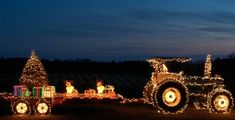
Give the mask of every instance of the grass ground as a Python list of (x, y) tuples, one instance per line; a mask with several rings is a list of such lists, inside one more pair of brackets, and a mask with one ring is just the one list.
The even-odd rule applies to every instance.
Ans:
[(84, 103), (74, 104), (65, 104), (54, 106), (52, 109), (52, 114), (48, 116), (38, 116), (34, 115), (24, 116), (13, 115), (10, 111), (9, 107), (6, 102), (2, 107), (1, 105), (0, 114), (0, 119), (3, 120), (13, 119), (18, 120), (30, 119), (33, 120), (169, 120), (204, 120), (234, 120), (235, 118), (235, 113), (234, 109), (231, 113), (223, 115), (224, 114), (212, 114), (205, 110), (196, 110), (196, 109), (192, 107), (188, 107), (185, 111), (184, 113), (175, 115), (176, 114), (168, 114), (166, 115), (157, 113), (156, 110), (149, 105), (143, 104), (124, 104), (112, 103), (106, 104), (102, 103), (98, 103), (92, 102), (94, 103), (88, 103), (82, 104)]

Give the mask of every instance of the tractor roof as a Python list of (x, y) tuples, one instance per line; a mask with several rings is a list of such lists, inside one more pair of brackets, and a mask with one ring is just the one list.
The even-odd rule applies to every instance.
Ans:
[(154, 58), (150, 58), (146, 60), (150, 63), (157, 63), (161, 62), (162, 63), (175, 61), (176, 62), (181, 62), (182, 63), (187, 62), (191, 60), (191, 58), (183, 57), (152, 57)]

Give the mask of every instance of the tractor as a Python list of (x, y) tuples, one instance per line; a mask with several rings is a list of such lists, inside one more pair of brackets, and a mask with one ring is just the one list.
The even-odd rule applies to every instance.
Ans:
[(146, 101), (156, 108), (157, 111), (164, 114), (175, 114), (184, 112), (190, 102), (197, 108), (195, 109), (204, 109), (209, 110), (210, 113), (228, 113), (232, 110), (233, 106), (233, 98), (231, 92), (226, 89), (224, 83), (224, 79), (217, 75), (213, 77), (211, 75), (212, 62), (211, 61), (211, 55), (208, 54), (207, 58), (205, 63), (204, 76), (190, 76), (184, 75), (182, 71), (178, 73), (169, 72), (167, 66), (166, 68), (166, 63), (173, 62), (178, 62), (183, 63), (187, 62), (191, 60), (190, 58), (179, 57), (173, 58), (175, 57), (161, 57), (151, 58), (147, 60), (150, 63), (154, 70), (150, 79), (145, 86), (143, 91), (143, 95)]

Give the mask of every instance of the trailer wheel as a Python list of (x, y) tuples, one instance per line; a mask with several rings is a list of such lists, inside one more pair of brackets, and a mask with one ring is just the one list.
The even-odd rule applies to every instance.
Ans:
[(51, 112), (51, 106), (50, 102), (49, 102), (45, 100), (40, 100), (35, 104), (34, 109), (35, 114), (40, 115), (49, 115)]
[(13, 113), (20, 115), (27, 115), (31, 113), (31, 107), (30, 103), (23, 99), (18, 99), (20, 100), (17, 100), (13, 102), (12, 101), (12, 105), (11, 103)]
[(229, 91), (222, 88), (218, 88), (216, 89), (211, 91), (208, 95), (208, 108), (211, 113), (228, 113), (232, 110), (233, 106), (233, 100), (234, 102), (232, 95)]
[(159, 111), (166, 114), (169, 113), (174, 114), (183, 112), (186, 107), (188, 103), (188, 90), (184, 84), (177, 80), (173, 80), (167, 79), (169, 80), (163, 80), (165, 81), (155, 87), (153, 95), (153, 98), (154, 106), (157, 107)]

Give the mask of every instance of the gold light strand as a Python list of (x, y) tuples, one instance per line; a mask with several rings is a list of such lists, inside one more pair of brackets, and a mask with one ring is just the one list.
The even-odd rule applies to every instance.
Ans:
[[(182, 82), (183, 86), (187, 89), (187, 87), (199, 87), (203, 89), (207, 89), (210, 91), (202, 91), (205, 93), (190, 93), (187, 91), (188, 96), (193, 97), (191, 96), (198, 97), (202, 97), (208, 101), (202, 101), (194, 102), (194, 106), (198, 109), (208, 109), (210, 113), (226, 113), (230, 112), (234, 105), (234, 101), (232, 95), (229, 91), (225, 89), (225, 86), (223, 82), (224, 80), (223, 78), (217, 75), (215, 77), (211, 77), (211, 67), (212, 69), (211, 55), (208, 54), (207, 57), (205, 64), (204, 76), (203, 77), (195, 76), (183, 76), (179, 73), (176, 73), (164, 72), (162, 68), (165, 62), (173, 61), (182, 62), (186, 62), (190, 60), (191, 59), (181, 58), (153, 58), (146, 60), (152, 65), (155, 70), (152, 74), (151, 80), (146, 84), (143, 91), (143, 95), (146, 102), (151, 104), (158, 109), (157, 111), (161, 113), (168, 114), (173, 114), (170, 112), (166, 111), (160, 107), (159, 108), (158, 102), (154, 99), (155, 95), (155, 91), (163, 84), (165, 80), (164, 79), (175, 81)], [(165, 73), (165, 75), (170, 75), (174, 76), (173, 78), (165, 77), (161, 78), (160, 80), (159, 79), (156, 75), (163, 75), (163, 77)], [(181, 113), (185, 109), (187, 105), (180, 111), (176, 112), (177, 113)], [(220, 93), (223, 95), (221, 95), (217, 97), (216, 95), (218, 94)], [(212, 99), (213, 97), (217, 98), (213, 101)], [(217, 111), (214, 106), (218, 106)], [(159, 83), (158, 81), (159, 81), (164, 81)], [(176, 77), (177, 76), (181, 76), (182, 77)], [(224, 95), (221, 93), (225, 93), (225, 95)], [(188, 97), (187, 100), (189, 100)]]
[(31, 89), (32, 88), (36, 86), (44, 86), (48, 85), (48, 79), (47, 74), (40, 60), (36, 54), (34, 50), (31, 53), (31, 55), (26, 64), (21, 75), (20, 79), (20, 83), (27, 86), (27, 87)]
[(49, 101), (54, 99), (47, 100), (49, 99), (45, 100), (47, 99), (39, 99), (37, 103), (35, 104), (34, 109), (34, 113), (37, 115), (50, 115), (51, 114), (51, 110), (53, 101)]
[[(152, 102), (154, 107), (157, 108), (157, 109), (159, 113), (168, 114), (176, 114), (181, 113), (185, 110), (188, 105), (189, 98), (188, 94), (189, 95), (188, 89), (187, 88), (183, 82), (184, 81), (179, 80), (175, 78), (168, 78), (168, 79), (163, 81), (163, 82), (157, 84), (159, 85), (155, 85), (152, 93), (151, 96), (153, 102)], [(186, 91), (185, 90), (186, 94), (186, 99), (185, 103), (186, 103), (183, 107), (175, 112), (166, 111), (166, 110), (160, 107), (159, 107), (157, 99), (155, 101), (154, 98), (156, 97), (155, 94), (156, 90), (158, 90), (160, 86), (166, 83), (167, 82), (179, 82)]]
[(156, 72), (160, 73), (165, 72), (167, 72), (167, 67), (165, 65), (166, 62), (177, 61), (175, 62), (180, 62), (182, 63), (187, 62), (191, 60), (190, 58), (176, 58), (172, 57), (174, 58), (151, 58), (147, 60), (153, 67), (154, 68)]
[(210, 78), (211, 76), (212, 63), (211, 59), (211, 55), (209, 54), (208, 54), (205, 62), (204, 69), (204, 77), (206, 78)]
[[(234, 100), (232, 96), (231, 92), (228, 92), (230, 91), (223, 89), (225, 88), (219, 87), (221, 88), (217, 88), (211, 91), (208, 95), (207, 107), (211, 113), (229, 113), (232, 109), (234, 105)], [(213, 103), (215, 102), (213, 98), (218, 96), (219, 95), (225, 95), (229, 101), (226, 102), (230, 102), (226, 104), (228, 104), (228, 107), (223, 110), (219, 110), (219, 109), (215, 107), (219, 104), (217, 103)]]

